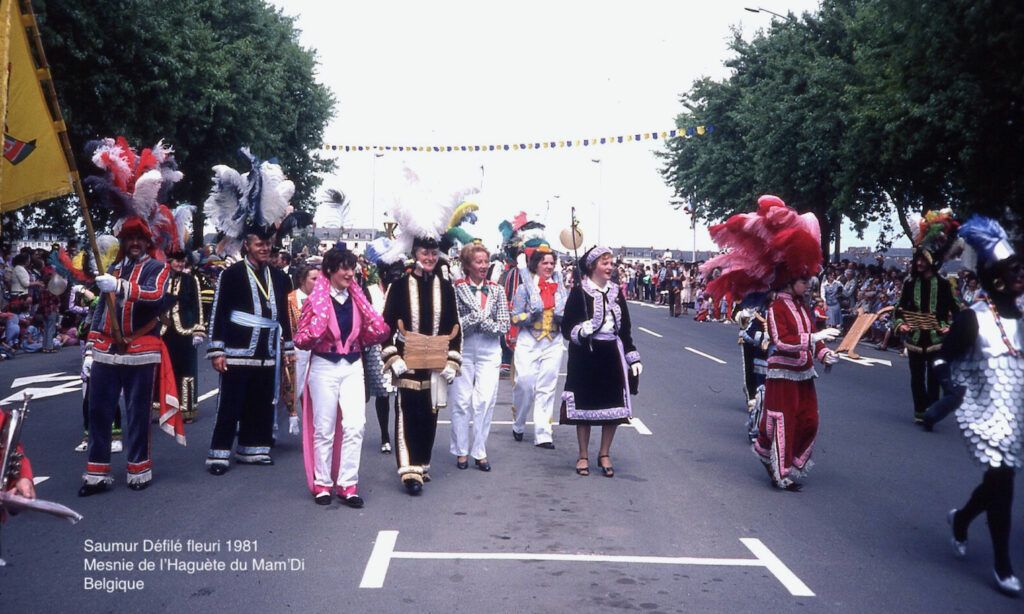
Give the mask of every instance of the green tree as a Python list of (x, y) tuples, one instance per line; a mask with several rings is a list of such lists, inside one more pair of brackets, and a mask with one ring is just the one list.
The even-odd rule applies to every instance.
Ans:
[[(333, 169), (333, 162), (316, 156), (325, 125), (333, 115), (334, 98), (327, 88), (315, 81), (316, 52), (301, 47), (293, 20), (261, 0), (96, 0), (86, 3), (75, 0), (33, 0), (42, 36), (80, 169), (92, 168), (80, 153), (86, 141), (101, 136), (124, 135), (134, 146), (149, 146), (162, 138), (173, 146), (185, 179), (176, 187), (174, 197), (181, 203), (202, 204), (210, 187), (211, 167), (217, 164), (244, 166), (237, 147), (247, 145), (262, 158), (276, 157), (297, 188), (294, 205), (308, 208), (321, 181), (317, 174)], [(31, 217), (67, 229), (68, 208), (66, 199), (36, 208)], [(107, 221), (101, 212), (98, 227)]]

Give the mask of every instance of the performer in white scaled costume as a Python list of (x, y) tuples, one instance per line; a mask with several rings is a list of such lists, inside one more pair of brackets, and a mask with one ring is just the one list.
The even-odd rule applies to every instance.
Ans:
[(534, 418), (534, 442), (536, 446), (550, 449), (554, 448), (551, 420), (555, 408), (557, 381), (564, 351), (559, 329), (568, 292), (562, 282), (560, 273), (555, 272), (556, 256), (547, 244), (536, 247), (529, 256), (527, 270), (520, 270), (521, 283), (518, 287), (513, 300), (512, 323), (521, 329), (514, 355), (516, 378), (513, 394), (513, 404), (516, 412), (512, 435), (518, 441), (522, 441), (527, 419), (532, 409)]

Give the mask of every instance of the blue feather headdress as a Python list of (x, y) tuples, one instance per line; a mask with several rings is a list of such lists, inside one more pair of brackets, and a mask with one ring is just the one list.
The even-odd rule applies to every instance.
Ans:
[(978, 268), (982, 269), (1015, 255), (1006, 232), (998, 222), (991, 218), (975, 214), (959, 228), (959, 236), (973, 251), (976, 255)]

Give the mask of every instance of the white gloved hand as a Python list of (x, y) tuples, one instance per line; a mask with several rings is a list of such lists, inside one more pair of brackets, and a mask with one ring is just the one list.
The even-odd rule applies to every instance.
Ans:
[(402, 358), (396, 358), (391, 364), (390, 368), (395, 376), (399, 377), (405, 373), (409, 370), (405, 362)]
[(290, 435), (300, 435), (300, 427), (299, 418), (297, 415), (289, 416), (289, 424), (288, 431)]
[(838, 354), (834, 352), (830, 351), (824, 355), (823, 359), (823, 363), (828, 366), (831, 366), (839, 362)]
[(630, 370), (633, 377), (638, 377), (642, 374), (643, 370), (642, 362), (637, 362), (630, 365)]
[(455, 369), (451, 365), (447, 365), (441, 372), (441, 376), (445, 379), (448, 384), (451, 384), (454, 380), (457, 374)]
[(841, 330), (834, 328), (827, 328), (811, 334), (811, 339), (812, 343), (816, 343), (819, 341), (824, 341), (828, 342), (832, 341), (841, 334)]
[(590, 337), (594, 332), (594, 327), (592, 321), (589, 320), (582, 323), (580, 331), (580, 336), (585, 337)]
[(108, 274), (100, 275), (95, 278), (96, 283), (101, 292), (112, 292), (116, 290), (118, 283), (118, 279), (113, 276)]
[(193, 335), (192, 340), (192, 344), (194, 348), (199, 347), (205, 341), (205, 337), (202, 335)]
[(80, 376), (83, 382), (88, 380), (91, 374), (91, 368), (93, 361), (93, 357), (90, 355), (86, 355), (83, 360), (81, 372)]

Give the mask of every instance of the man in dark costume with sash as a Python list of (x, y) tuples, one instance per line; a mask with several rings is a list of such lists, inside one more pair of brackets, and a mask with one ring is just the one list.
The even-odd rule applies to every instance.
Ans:
[(957, 224), (947, 209), (937, 212), (927, 212), (923, 218), (916, 238), (911, 277), (904, 282), (898, 307), (895, 312), (894, 323), (898, 332), (903, 334), (910, 368), (915, 423), (921, 424), (929, 406), (940, 398), (940, 385), (933, 367), (957, 309), (951, 286), (937, 274), (944, 257), (954, 241)]
[(236, 431), (239, 439), (235, 451), (237, 463), (272, 465), (271, 450), (282, 369), (295, 360), (287, 302), (292, 285), (287, 275), (269, 264), (277, 225), (285, 216), (295, 186), (286, 179), (278, 165), (260, 161), (243, 149), (252, 167), (244, 176), (225, 166), (214, 167), (215, 185), (203, 209), (226, 236), (218, 246), (230, 255), (244, 242), (243, 258), (223, 271), (218, 281), (210, 323), (210, 341), (206, 354), (220, 375), (217, 418), (206, 463), (210, 474), (221, 475), (227, 472)]

